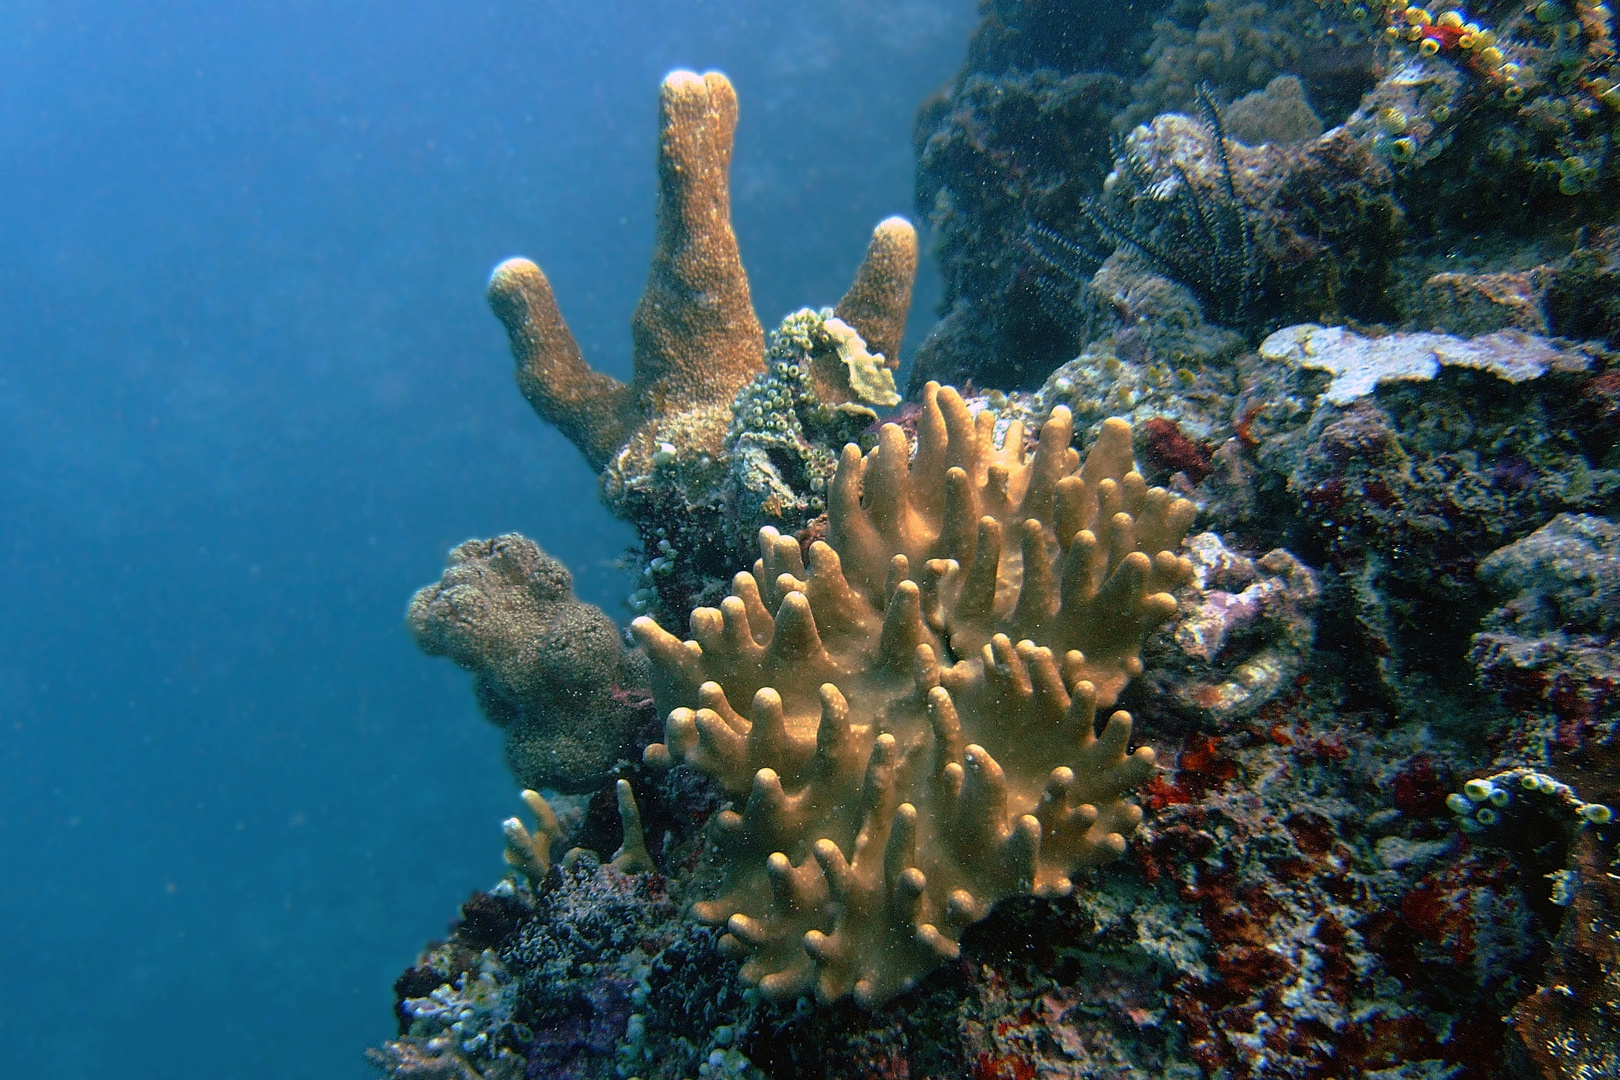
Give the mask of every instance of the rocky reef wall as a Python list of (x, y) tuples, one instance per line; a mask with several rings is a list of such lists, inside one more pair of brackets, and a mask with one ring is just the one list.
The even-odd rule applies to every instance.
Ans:
[(510, 332), (523, 393), (602, 470), (605, 500), (640, 528), (645, 546), (630, 637), (571, 597), (566, 572), (519, 536), (463, 545), (410, 611), (419, 642), (471, 669), (487, 713), (529, 751), (512, 755), (534, 823), (506, 822), (509, 876), (469, 899), (448, 939), (428, 948), (396, 985), (399, 1036), (373, 1055), (391, 1077), (1147, 1078), (1548, 1078), (1612, 1075), (1620, 1055), (1616, 905), (1620, 552), (1620, 398), (1611, 131), (1619, 104), (1606, 6), (1548, 0), (1528, 8), (1356, 3), (1108, 5), (988, 0), (962, 76), (919, 113), (919, 209), (934, 225), (949, 295), (904, 395), (896, 355), (918, 251), (910, 225), (884, 221), (838, 308), (795, 312), (767, 336), (754, 318), (724, 207), (735, 99), (721, 75), (674, 74), (664, 85), (659, 248), (635, 325), (636, 378), (622, 385), (584, 367), (536, 266), (498, 268), (490, 299)]

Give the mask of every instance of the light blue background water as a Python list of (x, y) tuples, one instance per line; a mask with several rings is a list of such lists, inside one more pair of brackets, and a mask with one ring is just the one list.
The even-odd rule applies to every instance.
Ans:
[(0, 943), (6, 1076), (139, 1078), (366, 1077), (360, 1050), (392, 1033), (389, 984), (470, 890), (499, 875), (499, 821), (517, 808), (493, 732), (477, 715), (461, 672), (415, 654), (400, 620), (409, 592), (437, 576), (446, 550), (465, 537), (521, 529), (574, 567), (582, 596), (615, 610), (628, 585), (612, 561), (631, 536), (597, 506), (593, 478), (567, 443), (534, 418), (514, 388), (503, 334), (481, 299), (486, 273), (502, 256), (524, 253), (544, 264), (586, 353), (604, 370), (628, 372), (628, 323), (651, 245), (657, 81), (675, 65), (727, 70), (743, 99), (733, 178), (735, 219), (762, 322), (842, 294), (873, 223), (910, 207), (914, 107), (959, 65), (974, 15), (971, 0), (793, 3), (166, 2), (13, 2), (0, 11)]

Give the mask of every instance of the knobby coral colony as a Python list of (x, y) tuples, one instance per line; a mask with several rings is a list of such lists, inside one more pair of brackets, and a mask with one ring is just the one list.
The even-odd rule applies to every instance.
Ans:
[(777, 1001), (813, 992), (824, 1001), (852, 993), (863, 1006), (879, 1005), (958, 952), (958, 935), (1000, 899), (1020, 892), (1066, 896), (1077, 872), (1119, 855), (1142, 812), (1124, 796), (1154, 770), (1151, 749), (1129, 750), (1131, 717), (1115, 711), (1098, 734), (1094, 718), (1140, 670), (1143, 637), (1175, 613), (1171, 591), (1191, 578), (1191, 564), (1174, 552), (1194, 515), (1193, 504), (1146, 485), (1132, 467), (1130, 425), (1108, 420), (1082, 466), (1067, 408), (1055, 408), (1028, 458), (1021, 424), (1014, 420), (997, 448), (993, 412), (972, 415), (956, 391), (930, 384), (924, 392), (914, 459), (902, 429), (886, 424), (871, 454), (846, 446), (830, 489), (828, 540), (811, 543), (806, 568), (798, 541), (766, 528), (752, 573), (739, 573), (721, 606), (692, 612), (693, 640), (681, 641), (644, 616), (631, 627), (656, 667), (655, 696), (669, 711), (664, 742), (647, 748), (649, 764), (686, 763), (715, 778), (742, 806), (716, 815), (713, 835), (726, 867), (718, 895), (693, 907), (699, 920), (724, 926), (723, 947), (746, 958), (741, 977)]
[[(1043, 225), (1033, 226), (1027, 244), (1043, 270), (1037, 282), (1044, 292), (1055, 290), (1065, 298), (1118, 248), (1130, 249), (1158, 272), (1192, 290), (1209, 317), (1229, 326), (1243, 322), (1253, 311), (1265, 285), (1267, 263), (1255, 241), (1252, 211), (1240, 198), (1233, 182), (1225, 129), (1209, 88), (1201, 85), (1195, 90), (1195, 106), (1206, 130), (1208, 151), (1215, 161), (1214, 193), (1203, 193), (1179, 163), (1172, 163), (1170, 177), (1159, 181), (1130, 140), (1115, 140), (1115, 168), (1105, 182), (1103, 196), (1086, 198), (1078, 209), (1090, 232), (1070, 239)], [(1128, 218), (1111, 208), (1109, 197), (1117, 191), (1129, 204)]]

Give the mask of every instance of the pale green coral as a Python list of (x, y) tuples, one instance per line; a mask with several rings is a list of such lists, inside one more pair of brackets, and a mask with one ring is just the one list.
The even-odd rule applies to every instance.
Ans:
[(892, 395), (893, 379), (879, 357), (867, 352), (862, 337), (830, 311), (804, 309), (789, 315), (770, 336), (764, 371), (740, 391), (733, 405), (733, 420), (727, 436), (730, 469), (723, 495), (733, 520), (733, 544), (745, 551), (763, 526), (771, 526), (786, 534), (798, 533), (824, 512), (826, 488), (837, 466), (837, 453), (846, 442), (856, 440), (878, 415), (861, 402), (844, 400), (862, 356), (867, 370), (862, 377), (880, 383), (885, 376)]
[(835, 317), (824, 320), (823, 329), (834, 342), (839, 360), (845, 365), (847, 378), (854, 398), (859, 402), (891, 408), (900, 403), (901, 398), (897, 391), (892, 371), (887, 367), (884, 355), (870, 353), (860, 334), (841, 320)]

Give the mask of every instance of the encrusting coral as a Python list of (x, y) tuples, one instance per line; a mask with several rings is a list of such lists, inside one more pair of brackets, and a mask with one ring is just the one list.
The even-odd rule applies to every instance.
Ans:
[[(737, 393), (764, 369), (765, 344), (731, 225), (728, 177), (738, 110), (735, 92), (724, 74), (675, 71), (665, 78), (660, 91), (659, 192), (655, 246), (647, 283), (632, 320), (634, 378), (629, 385), (590, 369), (562, 317), (548, 280), (536, 264), (520, 257), (505, 261), (493, 271), (488, 290), (489, 303), (508, 331), (522, 391), (537, 413), (571, 439), (594, 469), (603, 470), (605, 495), (614, 512), (633, 518), (637, 492), (658, 465), (675, 461), (718, 463)], [(891, 369), (896, 365), (917, 262), (916, 232), (901, 218), (879, 224), (854, 284), (835, 311)]]
[(419, 647), (430, 655), (444, 655), (474, 674), (477, 699), (486, 716), (505, 731), (507, 760), (516, 778), (527, 787), (545, 786), (574, 793), (598, 786), (628, 748), (634, 730), (646, 717), (644, 657), (622, 645), (618, 629), (601, 609), (574, 598), (570, 571), (524, 536), (509, 533), (491, 540), (469, 540), (450, 552), (450, 564), (439, 582), (417, 591), (408, 608), (406, 621)]
[(1020, 893), (1067, 895), (1078, 872), (1118, 856), (1142, 812), (1125, 796), (1154, 771), (1151, 749), (1129, 750), (1131, 718), (1116, 711), (1098, 734), (1094, 718), (1140, 670), (1143, 637), (1175, 613), (1173, 590), (1191, 578), (1191, 564), (1175, 552), (1195, 513), (1193, 504), (1147, 485), (1133, 467), (1130, 426), (1106, 421), (1083, 465), (1070, 445), (1074, 428), (1067, 408), (1055, 408), (1027, 457), (1022, 423), (1007, 424), (998, 448), (994, 412), (972, 414), (956, 391), (930, 384), (923, 393), (914, 461), (903, 429), (885, 424), (870, 455), (846, 445), (829, 490), (827, 539), (808, 546), (808, 571), (798, 541), (766, 527), (753, 573), (739, 573), (720, 608), (695, 609), (691, 640), (684, 643), (644, 616), (631, 627), (656, 667), (655, 696), (668, 713), (665, 742), (648, 747), (649, 764), (686, 763), (710, 775), (743, 805), (714, 819), (724, 875), (714, 898), (694, 905), (699, 920), (725, 926), (724, 947), (747, 957), (741, 976), (775, 1001), (813, 992), (824, 1001), (851, 994), (865, 1007), (883, 1003), (958, 951), (958, 937), (1002, 898)]

